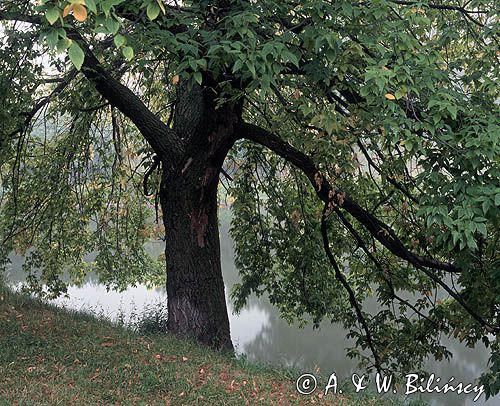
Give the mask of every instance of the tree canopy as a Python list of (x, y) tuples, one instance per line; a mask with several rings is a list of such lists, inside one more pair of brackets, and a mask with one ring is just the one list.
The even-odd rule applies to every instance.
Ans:
[[(96, 272), (103, 282), (120, 289), (131, 283), (159, 283), (165, 276), (161, 258), (151, 258), (143, 246), (148, 239), (166, 234), (162, 226), (149, 220), (159, 213), (160, 167), (176, 166), (187, 171), (194, 150), (207, 147), (191, 140), (190, 129), (174, 125), (177, 116), (194, 107), (200, 95), (214, 103), (214, 113), (235, 105), (235, 122), (215, 121), (214, 127), (227, 126), (230, 140), (213, 159), (224, 163), (220, 182), (232, 202), (232, 229), (241, 281), (233, 290), (233, 297), (240, 310), (251, 293), (267, 293), (284, 318), (318, 325), (324, 319), (345, 324), (358, 344), (347, 353), (360, 358), (368, 368), (404, 371), (419, 369), (428, 355), (441, 359), (451, 356), (440, 339), (450, 334), (471, 347), (481, 342), (491, 349), (490, 369), (481, 376), (491, 395), (500, 391), (500, 344), (496, 335), (500, 327), (500, 153), (498, 81), (499, 61), (499, 24), (495, 2), (486, 0), (421, 2), (392, 0), (350, 1), (283, 1), (45, 0), (38, 1), (4, 0), (0, 5), (0, 173), (2, 177), (0, 228), (2, 262), (12, 250), (25, 254), (29, 289), (57, 296), (66, 289), (61, 277), (66, 270), (77, 283), (89, 272)], [(373, 296), (382, 307), (377, 313), (362, 304)], [(84, 259), (91, 252), (98, 252), (91, 262)]]

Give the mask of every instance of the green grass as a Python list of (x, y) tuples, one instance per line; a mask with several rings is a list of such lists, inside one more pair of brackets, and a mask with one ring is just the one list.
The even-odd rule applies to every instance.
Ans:
[(7, 290), (0, 284), (0, 405), (84, 405), (101, 404), (140, 405), (166, 404), (177, 405), (241, 405), (250, 404), (291, 405), (314, 404), (337, 405), (378, 405), (395, 404), (391, 401), (368, 395), (331, 396), (327, 399), (316, 396), (304, 397), (295, 392), (294, 378), (296, 371), (272, 368), (268, 365), (255, 363), (214, 352), (190, 342), (159, 333), (141, 334), (88, 314), (59, 309), (27, 296)]

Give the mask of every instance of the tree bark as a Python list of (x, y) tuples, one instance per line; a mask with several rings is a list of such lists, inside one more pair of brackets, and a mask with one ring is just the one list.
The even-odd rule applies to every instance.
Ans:
[[(200, 187), (189, 179), (194, 175), (185, 173), (164, 173), (161, 192), (161, 203), (166, 234), (166, 254), (168, 313), (167, 327), (170, 332), (179, 336), (188, 337), (217, 349), (232, 350), (229, 325), (221, 266), (217, 211), (218, 207), (217, 192), (217, 177), (204, 187)], [(206, 166), (205, 173), (219, 174), (217, 169)]]
[(222, 274), (217, 212), (218, 208), (217, 190), (220, 170), (226, 156), (234, 141), (234, 129), (241, 114), (241, 108), (233, 105), (227, 105), (217, 108), (212, 93), (199, 87), (190, 87), (181, 83), (178, 87), (173, 129), (184, 144), (183, 157), (173, 166), (167, 158), (162, 160), (164, 165), (160, 197), (166, 234), (166, 251), (168, 314), (167, 329), (176, 335), (192, 337), (197, 341), (217, 349), (232, 350), (229, 325)]

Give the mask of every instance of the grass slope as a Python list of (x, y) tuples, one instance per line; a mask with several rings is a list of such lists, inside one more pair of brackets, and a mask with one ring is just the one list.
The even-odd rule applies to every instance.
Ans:
[(243, 405), (247, 404), (282, 405), (314, 404), (337, 405), (374, 405), (393, 404), (391, 400), (358, 395), (349, 397), (331, 396), (327, 399), (318, 397), (304, 397), (296, 394), (292, 371), (275, 369), (231, 357), (164, 334), (140, 334), (90, 315), (59, 309), (18, 293), (14, 293), (2, 287), (0, 282), (0, 405), (89, 405), (93, 404), (148, 405), (158, 404), (177, 405)]

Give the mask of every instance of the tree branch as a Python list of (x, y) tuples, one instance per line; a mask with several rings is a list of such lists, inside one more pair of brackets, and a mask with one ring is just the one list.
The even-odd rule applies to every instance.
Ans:
[(42, 23), (41, 19), (37, 16), (26, 15), (21, 13), (4, 11), (5, 10), (0, 10), (0, 21), (16, 21), (28, 23), (38, 25)]
[(80, 34), (75, 31), (68, 31), (68, 38), (78, 42), (84, 51), (85, 55), (82, 71), (88, 80), (92, 82), (97, 90), (110, 104), (118, 109), (133, 122), (158, 156), (163, 160), (168, 159), (175, 162), (181, 156), (184, 147), (182, 142), (175, 132), (149, 110), (136, 94), (110, 75), (102, 66)]
[(351, 287), (340, 269), (330, 248), (327, 227), (327, 215), (329, 203), (325, 203), (322, 213), (321, 222), (321, 232), (323, 241), (324, 249), (331, 264), (335, 272), (336, 279), (341, 283), (344, 288), (348, 293), (350, 304), (355, 310), (358, 319), (364, 330), (368, 345), (374, 357), (375, 362), (374, 365), (378, 372), (382, 373), (380, 358), (373, 342), (373, 338), (370, 331), (367, 323), (364, 317), (360, 306)]
[(77, 75), (77, 71), (73, 68), (65, 77), (60, 79), (58, 86), (48, 95), (39, 100), (33, 107), (30, 111), (24, 112), (20, 114), (25, 117), (25, 118), (22, 124), (17, 128), (9, 134), (8, 138), (12, 138), (17, 134), (25, 130), (25, 129), (29, 124), (32, 119), (36, 116), (38, 112), (50, 102), (53, 98), (61, 93)]
[(485, 14), (489, 12), (485, 10), (468, 10), (462, 7), (444, 4), (425, 3), (417, 1), (392, 0), (389, 0), (393, 3), (400, 5), (405, 5), (412, 6), (419, 5), (433, 9), (444, 10), (457, 11), (464, 14)]
[[(66, 28), (67, 38), (77, 42), (84, 51), (85, 57), (82, 68), (82, 72), (89, 81), (93, 83), (96, 89), (110, 104), (118, 109), (133, 122), (158, 156), (163, 160), (177, 161), (180, 157), (184, 148), (183, 143), (173, 130), (151, 112), (138, 96), (107, 72), (98, 60), (81, 34), (72, 28)], [(40, 25), (44, 22), (41, 17), (8, 12), (0, 10), (0, 20), (7, 20), (20, 21)]]
[[(408, 250), (390, 227), (362, 208), (344, 193), (333, 188), (314, 163), (311, 158), (295, 148), (281, 138), (258, 126), (246, 123), (241, 123), (238, 128), (238, 136), (265, 146), (301, 170), (308, 178), (312, 184), (319, 198), (329, 207), (335, 209), (339, 207), (345, 210), (355, 218), (383, 245), (392, 253), (398, 257), (410, 263), (424, 273), (449, 294), (479, 323), (490, 333), (500, 331), (500, 327), (492, 325), (485, 320), (463, 300), (461, 296), (456, 293), (428, 268), (446, 271), (452, 273), (461, 273), (460, 269), (453, 264), (441, 262), (431, 258), (420, 256)], [(332, 261), (329, 255), (330, 263)]]
[(242, 122), (236, 130), (236, 135), (240, 138), (245, 138), (268, 148), (298, 168), (306, 175), (313, 186), (319, 198), (326, 204), (331, 202), (345, 210), (364, 226), (376, 239), (392, 253), (398, 257), (407, 261), (415, 266), (426, 267), (453, 273), (461, 273), (460, 269), (453, 264), (442, 262), (431, 258), (420, 256), (408, 250), (397, 236), (392, 228), (382, 222), (349, 198), (344, 192), (334, 189), (309, 156), (296, 149), (283, 139), (259, 126)]

